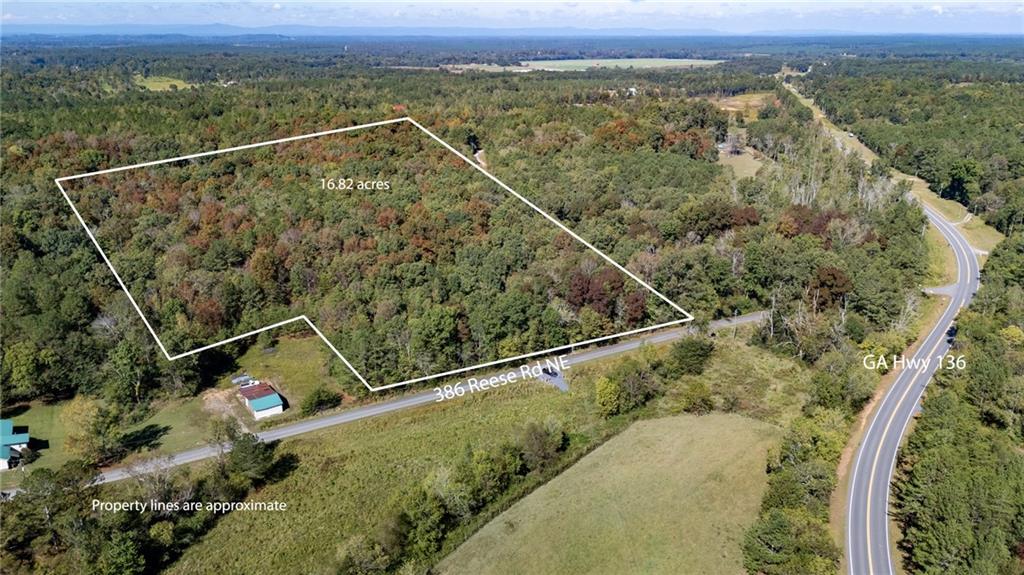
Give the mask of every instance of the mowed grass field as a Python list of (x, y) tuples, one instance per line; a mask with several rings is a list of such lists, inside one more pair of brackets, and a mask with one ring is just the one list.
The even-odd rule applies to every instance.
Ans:
[(341, 394), (342, 389), (327, 372), (325, 361), (329, 356), (330, 352), (322, 340), (313, 336), (281, 338), (272, 349), (266, 350), (257, 345), (252, 346), (237, 361), (238, 369), (218, 380), (218, 388), (232, 389), (231, 378), (238, 373), (247, 373), (257, 379), (271, 383), (287, 401), (288, 407), (284, 414), (261, 420), (258, 425), (246, 409), (234, 410), (245, 415), (247, 426), (264, 428), (298, 419), (302, 402), (313, 390), (322, 385)]
[(32, 402), (26, 410), (23, 406), (4, 412), (3, 418), (12, 418), (16, 427), (27, 426), (31, 442), (30, 447), (36, 450), (39, 457), (35, 462), (26, 466), (0, 472), (0, 488), (5, 489), (17, 486), (26, 473), (37, 467), (58, 467), (70, 459), (70, 454), (65, 450), (63, 438), (67, 432), (61, 412), (65, 402), (52, 403)]
[[(202, 401), (198, 398), (183, 398), (162, 401), (154, 405), (151, 415), (142, 421), (125, 429), (126, 434), (152, 438), (151, 442), (131, 453), (123, 460), (125, 464), (159, 455), (169, 454), (205, 444), (207, 436), (209, 414), (202, 409)], [(30, 464), (0, 473), (0, 487), (5, 489), (17, 486), (26, 474), (37, 468), (48, 468), (55, 469), (74, 458), (74, 454), (67, 451), (65, 444), (67, 434), (70, 430), (62, 414), (68, 402), (49, 403), (33, 402), (28, 409), (12, 417), (16, 426), (27, 426), (32, 442), (32, 447), (37, 448), (38, 459)]]
[(775, 426), (735, 414), (714, 414), (702, 417), (685, 415), (638, 422), (493, 520), (438, 565), (438, 574), (547, 574), (628, 573), (661, 574), (694, 573), (743, 573), (741, 547), (744, 531), (756, 518), (767, 479), (764, 468), (767, 450), (776, 443), (782, 431)]
[(724, 62), (720, 60), (688, 59), (659, 58), (624, 58), (620, 59), (584, 59), (562, 60), (537, 60), (520, 62), (523, 66), (533, 69), (552, 71), (581, 71), (598, 68), (691, 68), (712, 66)]
[(164, 76), (145, 76), (137, 74), (132, 77), (135, 84), (151, 91), (167, 91), (175, 89), (188, 89), (196, 85), (189, 83), (184, 80), (176, 78)]
[(925, 237), (928, 248), (929, 262), (929, 268), (927, 280), (929, 286), (943, 286), (956, 281), (956, 260), (952, 250), (942, 234), (933, 226), (929, 225), (925, 232)]

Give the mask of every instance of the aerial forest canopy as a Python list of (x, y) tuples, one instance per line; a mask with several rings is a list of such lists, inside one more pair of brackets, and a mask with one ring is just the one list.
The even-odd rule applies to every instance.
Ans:
[(1024, 78), (1024, 67), (1019, 62), (1008, 63), (919, 60), (908, 62), (886, 62), (841, 59), (825, 65), (814, 66), (801, 83), (834, 120), (847, 126), (887, 163), (907, 173), (920, 176), (938, 195), (961, 203), (1004, 234), (1011, 234), (1024, 223), (1024, 126), (1021, 122), (1024, 112), (1020, 83)]
[[(0, 243), (9, 289), (4, 290), (4, 376), (11, 384), (4, 400), (68, 397), (78, 392), (133, 399), (139, 406), (160, 395), (192, 395), (253, 343), (248, 340), (174, 362), (165, 362), (53, 184), (52, 178), (409, 115), (468, 155), (479, 152), (489, 171), (703, 321), (769, 308), (778, 316), (768, 339), (812, 362), (830, 346), (829, 326), (840, 312), (859, 339), (906, 321), (907, 297), (925, 271), (922, 215), (887, 177), (840, 153), (810, 122), (810, 114), (769, 76), (778, 60), (751, 58), (700, 70), (610, 70), (576, 73), (491, 74), (366, 68), (297, 51), (196, 47), (105, 52), (13, 48), (3, 74), (4, 209)], [(252, 152), (249, 166), (222, 158), (150, 170), (154, 189), (117, 199), (88, 180), (68, 182), (82, 202), (102, 202), (87, 216), (173, 350), (181, 351), (303, 312), (338, 336), (334, 342), (384, 376), (551, 344), (601, 330), (653, 322), (663, 316), (631, 282), (575, 248), (548, 222), (538, 221), (443, 149), (400, 129), (391, 138), (350, 134), (362, 175), (312, 172), (313, 164), (331, 163), (312, 142), (294, 150), (310, 156), (310, 164), (270, 161), (271, 150)], [(761, 94), (769, 104), (746, 127), (749, 144), (770, 159), (756, 178), (735, 179), (715, 161), (733, 118), (710, 100), (745, 93)], [(395, 180), (364, 207), (354, 195), (341, 202), (312, 201), (340, 195), (318, 190), (320, 176)], [(195, 87), (151, 93), (132, 84), (140, 67), (178, 75)], [(284, 195), (262, 207), (266, 218), (215, 190), (237, 196), (278, 187)], [(440, 258), (445, 274), (428, 271), (420, 258)], [(453, 343), (444, 353), (423, 351), (441, 340)], [(412, 243), (425, 230), (433, 237), (429, 246)], [(114, 377), (127, 362), (135, 366), (130, 377)], [(392, 246), (394, 226), (403, 240)], [(168, 178), (189, 175), (174, 187)], [(479, 318), (485, 302), (491, 319)]]
[(68, 192), (172, 355), (303, 314), (308, 316), (372, 385), (381, 385), (605, 336), (683, 317), (648, 290), (408, 122), (404, 122), (63, 182)]

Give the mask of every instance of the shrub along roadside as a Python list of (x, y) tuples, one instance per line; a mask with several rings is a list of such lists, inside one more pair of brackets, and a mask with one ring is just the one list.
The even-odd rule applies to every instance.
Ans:
[(852, 421), (869, 397), (877, 376), (860, 365), (858, 351), (849, 340), (843, 340), (836, 349), (825, 354), (817, 361), (809, 397), (801, 415), (792, 421), (779, 449), (769, 454), (767, 465), (769, 479), (759, 518), (748, 530), (743, 543), (744, 566), (749, 573), (772, 575), (824, 575), (836, 572), (841, 554), (828, 529), (829, 501), (837, 482), (836, 471), (842, 451), (847, 442)]
[(411, 570), (430, 563), (440, 549), (449, 533), (473, 517), (515, 485), (528, 482), (528, 478), (540, 475), (557, 463), (568, 446), (569, 439), (560, 422), (550, 419), (544, 422), (529, 422), (521, 429), (516, 440), (503, 443), (488, 449), (468, 449), (454, 465), (437, 467), (426, 476), (383, 521), (375, 535), (357, 535), (346, 541), (339, 554), (337, 572), (348, 574), (379, 573), (402, 565)]

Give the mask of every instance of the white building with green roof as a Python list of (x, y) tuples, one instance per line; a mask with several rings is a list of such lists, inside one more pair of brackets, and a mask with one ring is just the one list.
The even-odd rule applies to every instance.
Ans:
[(0, 419), (0, 470), (5, 470), (13, 467), (22, 450), (28, 447), (29, 439), (29, 433), (14, 433), (14, 427), (13, 420), (9, 419)]

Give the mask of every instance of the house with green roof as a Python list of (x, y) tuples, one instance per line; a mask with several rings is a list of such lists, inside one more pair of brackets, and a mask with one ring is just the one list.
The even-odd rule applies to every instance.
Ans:
[(22, 450), (28, 447), (29, 439), (29, 433), (14, 433), (14, 427), (13, 420), (9, 419), (0, 419), (0, 470), (5, 470), (13, 467), (20, 455)]

